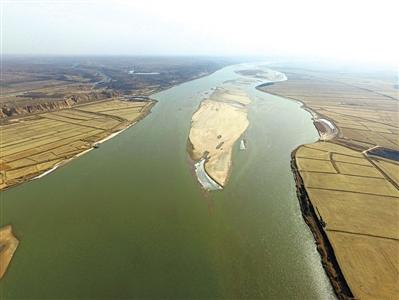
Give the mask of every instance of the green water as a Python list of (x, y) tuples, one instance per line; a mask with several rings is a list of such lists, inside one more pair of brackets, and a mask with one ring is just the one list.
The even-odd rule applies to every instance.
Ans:
[(21, 298), (56, 299), (119, 298), (169, 298), (174, 299), (215, 298), (322, 299), (333, 298), (331, 287), (325, 275), (311, 234), (302, 220), (290, 166), (290, 153), (297, 145), (317, 140), (317, 135), (309, 115), (296, 103), (254, 90), (254, 84), (243, 87), (251, 94), (252, 102), (249, 108), (250, 126), (245, 134), (248, 144), (248, 151), (239, 151), (236, 144), (230, 181), (223, 191), (209, 193), (202, 191), (193, 175), (186, 151), (186, 145), (191, 117), (201, 100), (201, 93), (239, 76), (232, 71), (239, 66), (231, 66), (223, 69), (209, 76), (174, 87), (155, 96), (159, 102), (148, 117), (95, 150), (47, 176), (8, 190), (1, 195), (1, 225), (12, 223), (20, 244), (5, 277), (0, 284), (0, 299)]

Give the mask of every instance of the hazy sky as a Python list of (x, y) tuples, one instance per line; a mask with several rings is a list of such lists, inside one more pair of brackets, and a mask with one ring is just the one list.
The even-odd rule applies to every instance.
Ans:
[(379, 0), (375, 1), (365, 0), (298, 0), (294, 1), (282, 0), (244, 0), (240, 1), (228, 0), (173, 0), (157, 1), (153, 0), (109, 1), (40, 1), (0, 0), (2, 4), (2, 53), (27, 54), (117, 54), (216, 55), (302, 55), (340, 58), (344, 59), (377, 62), (398, 61), (399, 46), (398, 37), (398, 17), (399, 1)]

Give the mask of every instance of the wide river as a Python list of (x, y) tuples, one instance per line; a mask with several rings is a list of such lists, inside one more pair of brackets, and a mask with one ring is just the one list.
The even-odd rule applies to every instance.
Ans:
[(302, 218), (290, 166), (290, 152), (299, 145), (315, 141), (318, 137), (309, 113), (302, 109), (298, 103), (257, 91), (254, 82), (242, 86), (251, 96), (252, 103), (248, 106), (250, 125), (245, 134), (248, 147), (247, 151), (239, 151), (239, 142), (234, 150), (232, 174), (224, 191), (204, 192), (197, 183), (186, 149), (191, 117), (203, 97), (203, 93), (232, 79), (242, 78), (233, 71), (243, 67), (237, 65), (224, 68), (209, 76), (185, 83), (154, 95), (159, 102), (145, 119), (94, 150), (45, 177), (20, 185), (1, 194), (1, 225), (12, 224), (20, 244), (5, 276), (0, 284), (0, 298), (76, 299), (101, 298), (169, 298), (173, 299), (212, 298), (325, 299), (334, 298), (330, 284), (322, 268), (312, 235)]

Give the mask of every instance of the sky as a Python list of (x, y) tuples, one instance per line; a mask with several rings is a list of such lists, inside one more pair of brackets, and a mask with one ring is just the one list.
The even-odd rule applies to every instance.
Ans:
[(244, 55), (269, 56), (302, 56), (373, 62), (374, 63), (397, 63), (399, 59), (398, 18), (399, 0), (344, 0), (273, 0), (189, 0), (181, 1), (177, 0), (85, 1), (75, 1), (1, 0), (1, 50), (3, 54), (116, 55), (201, 55), (224, 56)]

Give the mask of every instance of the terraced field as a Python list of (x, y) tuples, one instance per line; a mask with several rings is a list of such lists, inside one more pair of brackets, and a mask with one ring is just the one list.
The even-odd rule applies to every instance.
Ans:
[(399, 299), (399, 163), (395, 158), (390, 159), (375, 155), (371, 149), (386, 149), (394, 156), (398, 156), (399, 146), (399, 98), (394, 86), (395, 80), (385, 78), (377, 79), (359, 75), (322, 73), (305, 70), (281, 70), (287, 73), (288, 81), (260, 87), (261, 90), (300, 101), (313, 113), (316, 127), (320, 130), (317, 119), (322, 118), (333, 124), (337, 129), (337, 135), (331, 136), (329, 141), (322, 141), (299, 147), (293, 154), (293, 170), (297, 180), (298, 193), (304, 218), (314, 233), (324, 265), (337, 294), (340, 299)]
[(66, 109), (48, 113), (44, 113), (20, 119), (9, 123), (0, 127), (1, 140), (0, 147), (0, 190), (28, 180), (68, 160), (93, 147), (95, 143), (115, 132), (122, 130), (148, 113), (154, 102), (135, 102), (115, 100), (109, 100), (92, 104), (76, 106), (72, 109)]

